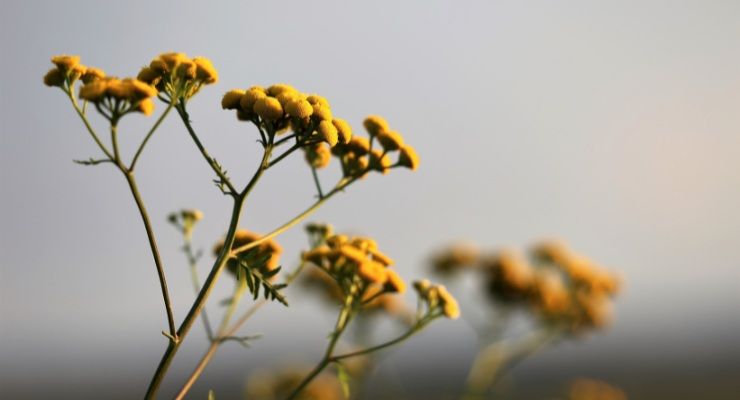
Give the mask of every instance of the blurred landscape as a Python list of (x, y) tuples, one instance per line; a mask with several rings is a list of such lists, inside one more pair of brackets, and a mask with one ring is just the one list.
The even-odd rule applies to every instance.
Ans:
[[(0, 90), (0, 397), (14, 399), (61, 398), (140, 398), (166, 345), (160, 293), (141, 223), (124, 182), (109, 166), (83, 167), (70, 161), (96, 156), (96, 149), (63, 95), (41, 84), (52, 54), (79, 54), (84, 62), (120, 76), (133, 75), (156, 54), (171, 50), (209, 57), (220, 73), (220, 83), (204, 89), (188, 108), (207, 147), (240, 183), (246, 181), (258, 161), (257, 131), (220, 108), (220, 97), (229, 89), (283, 82), (324, 95), (358, 131), (366, 114), (383, 114), (416, 148), (422, 160), (419, 171), (371, 177), (331, 201), (309, 220), (333, 223), (338, 230), (373, 236), (396, 261), (399, 273), (408, 281), (428, 275), (428, 257), (449, 241), (470, 240), (488, 248), (521, 247), (541, 238), (560, 237), (624, 278), (611, 327), (539, 352), (503, 377), (495, 389), (499, 399), (565, 398), (569, 383), (578, 378), (600, 379), (624, 390), (630, 399), (740, 399), (740, 211), (740, 2), (628, 1), (620, 3), (509, 1), (459, 3), (382, 1), (365, 4), (324, 1), (295, 4), (224, 2), (218, 4), (78, 1), (30, 3), (8, 0), (0, 13), (1, 79)], [(153, 138), (137, 167), (141, 192), (148, 205), (165, 264), (178, 321), (194, 299), (179, 234), (165, 221), (168, 213), (189, 206), (205, 212), (193, 242), (207, 253), (224, 232), (230, 209), (178, 119), (171, 116)], [(235, 343), (223, 346), (188, 398), (205, 398), (212, 387), (218, 399), (238, 398), (250, 373), (296, 362), (312, 365), (318, 360), (335, 318), (313, 297), (290, 287), (291, 308), (270, 303), (241, 331), (264, 335), (247, 350)], [(458, 397), (476, 350), (475, 333), (460, 321), (441, 321), (400, 347), (381, 354), (363, 398), (449, 399)], [(269, 172), (245, 210), (242, 226), (264, 233), (271, 230), (311, 203), (314, 183), (300, 156)], [(206, 338), (198, 322), (178, 357), (161, 393), (176, 391), (206, 347)], [(285, 267), (293, 269), (306, 245), (304, 232), (296, 229), (280, 237)], [(136, 116), (121, 125), (122, 151), (129, 154), (153, 119)], [(215, 312), (232, 287), (221, 281), (207, 307)], [(203, 277), (213, 260), (207, 255), (199, 266)]]

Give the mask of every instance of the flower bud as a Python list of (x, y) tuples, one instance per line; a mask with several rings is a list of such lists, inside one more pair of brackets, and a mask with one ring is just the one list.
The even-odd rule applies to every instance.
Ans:
[(377, 138), (381, 145), (386, 151), (390, 151), (399, 150), (404, 144), (403, 138), (398, 132), (389, 130), (385, 130), (378, 133)]
[(330, 121), (324, 120), (320, 122), (317, 130), (321, 139), (326, 142), (331, 146), (335, 146), (338, 141), (338, 130)]
[(245, 90), (233, 89), (224, 94), (221, 103), (223, 109), (229, 109), (231, 110), (239, 108), (240, 102), (242, 98), (245, 94)]
[(65, 77), (63, 73), (57, 68), (51, 68), (43, 78), (44, 84), (51, 87), (55, 86), (62, 87), (64, 83)]
[(254, 112), (262, 118), (269, 121), (275, 121), (283, 116), (283, 109), (280, 103), (276, 98), (272, 97), (265, 97), (256, 101), (254, 105)]
[(193, 60), (196, 66), (196, 78), (206, 84), (212, 84), (218, 82), (218, 75), (217, 71), (208, 58), (202, 57), (195, 57)]
[(406, 167), (412, 170), (417, 170), (419, 163), (419, 158), (415, 150), (412, 146), (406, 145), (400, 149), (400, 152), (398, 161), (398, 165)]
[(371, 115), (366, 118), (363, 123), (366, 130), (371, 137), (378, 135), (380, 132), (388, 130), (388, 125), (385, 119), (379, 116), (375, 115)]
[(352, 131), (351, 127), (345, 120), (341, 119), (332, 119), (332, 123), (336, 128), (338, 132), (339, 140), (340, 143), (347, 144), (351, 140), (352, 136)]

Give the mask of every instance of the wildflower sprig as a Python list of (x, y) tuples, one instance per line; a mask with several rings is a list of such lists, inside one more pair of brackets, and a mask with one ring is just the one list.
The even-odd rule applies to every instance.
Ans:
[(394, 263), (392, 259), (380, 251), (376, 242), (372, 238), (354, 237), (338, 234), (327, 238), (325, 243), (303, 254), (303, 258), (335, 282), (339, 290), (335, 292), (342, 300), (342, 305), (334, 328), (329, 337), (329, 343), (323, 358), (316, 366), (301, 382), (287, 398), (292, 399), (296, 398), (306, 386), (328, 366), (333, 363), (339, 364), (342, 360), (379, 351), (404, 341), (422, 329), (432, 321), (440, 317), (456, 318), (459, 314), (455, 299), (441, 286), (426, 283), (426, 287), (418, 292), (420, 298), (419, 303), (427, 306), (420, 306), (417, 318), (406, 332), (392, 340), (360, 350), (338, 355), (334, 353), (339, 340), (353, 319), (377, 299), (388, 294), (403, 293), (406, 289), (406, 284), (394, 270), (389, 268)]
[[(133, 78), (119, 78), (107, 76), (99, 69), (83, 66), (77, 56), (58, 56), (51, 59), (55, 67), (44, 78), (44, 84), (61, 89), (67, 95), (90, 135), (105, 157), (92, 157), (77, 163), (90, 166), (111, 163), (119, 169), (127, 180), (143, 221), (155, 263), (165, 305), (169, 330), (164, 333), (170, 342), (151, 380), (146, 397), (154, 398), (182, 342), (203, 309), (221, 273), (227, 266), (236, 265), (237, 291), (230, 304), (236, 304), (239, 296), (248, 289), (256, 297), (260, 290), (270, 298), (287, 303), (280, 293), (281, 285), (272, 283), (279, 269), (268, 268), (272, 259), (261, 251), (274, 238), (300, 222), (336, 194), (342, 191), (372, 170), (384, 171), (394, 166), (384, 161), (385, 151), (374, 156), (370, 150), (366, 156), (367, 162), (347, 173), (328, 191), (323, 192), (314, 165), (312, 169), (320, 198), (305, 210), (271, 232), (247, 242), (238, 242), (238, 224), (247, 198), (266, 171), (298, 149), (328, 154), (323, 150), (315, 150), (317, 144), (353, 146), (351, 127), (342, 120), (333, 118), (327, 100), (317, 95), (303, 95), (287, 85), (273, 85), (262, 91), (250, 90), (224, 96), (224, 104), (238, 96), (238, 118), (254, 122), (259, 132), (264, 152), (251, 179), (241, 187), (233, 182), (222, 165), (208, 152), (194, 129), (187, 107), (190, 100), (205, 86), (217, 82), (218, 74), (210, 61), (202, 57), (190, 58), (182, 53), (164, 53), (156, 57)], [(176, 110), (199, 151), (216, 175), (215, 183), (222, 192), (233, 199), (233, 207), (226, 235), (212, 267), (200, 288), (193, 304), (180, 325), (176, 326), (162, 263), (149, 217), (135, 181), (134, 170), (149, 140), (172, 109)], [(118, 124), (123, 117), (136, 113), (151, 115), (154, 109), (154, 96), (165, 103), (166, 108), (145, 135), (128, 164), (119, 150)], [(109, 122), (110, 144), (105, 144), (91, 124), (87, 114), (88, 105), (92, 105)], [(182, 232), (189, 246), (195, 219), (193, 215), (180, 214), (171, 220)], [(419, 161), (411, 149), (412, 158), (400, 156), (397, 165), (415, 169)], [(273, 151), (291, 141), (295, 144), (274, 158)], [(190, 263), (194, 265), (199, 257), (187, 248)], [(336, 151), (348, 155), (344, 149)], [(78, 93), (78, 80), (82, 83)], [(233, 104), (225, 108), (236, 109)], [(221, 335), (211, 335), (215, 340)]]
[[(526, 253), (513, 249), (502, 249), (494, 252), (482, 253), (471, 245), (454, 245), (436, 254), (431, 261), (433, 269), (447, 277), (454, 277), (467, 270), (479, 274), (485, 294), (491, 302), (483, 305), (499, 318), (485, 324), (484, 329), (479, 329), (480, 343), (481, 348), (468, 376), (468, 389), (472, 397), (484, 395), (504, 369), (512, 368), (516, 363), (537, 351), (562, 339), (604, 327), (608, 323), (611, 299), (619, 291), (619, 280), (605, 269), (558, 241), (548, 241), (536, 245)], [(531, 317), (533, 326), (528, 334), (506, 339), (498, 337), (504, 330), (505, 317), (512, 311), (522, 312)]]
[[(91, 166), (107, 163), (113, 164), (124, 176), (129, 186), (144, 224), (157, 271), (167, 316), (169, 331), (164, 334), (173, 342), (179, 341), (163, 265), (151, 223), (142, 198), (138, 189), (134, 173), (135, 167), (146, 145), (174, 105), (170, 104), (147, 132), (129, 163), (125, 162), (119, 148), (118, 125), (121, 118), (132, 113), (140, 113), (148, 116), (152, 114), (154, 109), (153, 97), (157, 96), (159, 90), (147, 82), (134, 78), (119, 78), (107, 76), (101, 69), (81, 65), (79, 56), (62, 55), (52, 57), (51, 61), (56, 66), (46, 74), (43, 80), (47, 86), (60, 88), (68, 97), (73, 107), (89, 133), (104, 155), (103, 159), (91, 158), (87, 161), (76, 161), (80, 164)], [(87, 117), (87, 104), (93, 104), (95, 108), (108, 122), (110, 135), (110, 145), (105, 145)], [(83, 83), (77, 95), (76, 90), (78, 80)]]

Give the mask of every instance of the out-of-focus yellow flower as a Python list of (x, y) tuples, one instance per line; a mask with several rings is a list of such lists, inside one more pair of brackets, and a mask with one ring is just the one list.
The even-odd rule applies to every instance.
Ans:
[(627, 400), (626, 394), (620, 389), (601, 381), (582, 378), (576, 380), (571, 384), (568, 396), (568, 400)]
[(483, 260), (482, 265), (483, 269), (489, 273), (489, 288), (490, 294), (499, 299), (505, 301), (521, 299), (527, 296), (532, 290), (534, 282), (534, 270), (522, 254), (511, 249), (505, 249), (492, 256)]
[(534, 292), (535, 290), (536, 305), (538, 309), (548, 316), (556, 316), (564, 313), (570, 308), (570, 295), (563, 282), (559, 274), (551, 270), (544, 270), (538, 272), (535, 282)]
[(165, 53), (161, 54), (158, 58), (163, 62), (167, 71), (170, 72), (175, 71), (180, 64), (184, 62), (189, 61), (188, 57), (184, 53), (174, 52)]
[(238, 109), (240, 106), (240, 102), (245, 94), (245, 90), (236, 89), (232, 89), (224, 94), (222, 98), (221, 104), (223, 109)]
[(370, 164), (373, 169), (387, 175), (392, 164), (390, 157), (382, 151), (378, 149), (373, 149), (370, 154)]
[(82, 76), (82, 81), (86, 84), (92, 82), (92, 81), (104, 78), (106, 76), (103, 70), (97, 68), (91, 67), (90, 67), (86, 69), (86, 71)]
[(339, 254), (345, 257), (351, 261), (358, 264), (363, 263), (366, 259), (366, 254), (361, 250), (352, 245), (344, 244), (339, 247)]
[(406, 167), (412, 170), (416, 170), (419, 165), (419, 158), (415, 150), (412, 146), (406, 145), (400, 149), (398, 164), (402, 166)]
[(388, 130), (388, 124), (386, 120), (382, 117), (377, 115), (370, 115), (364, 120), (363, 125), (368, 133), (371, 137), (375, 136), (384, 131)]
[(348, 150), (355, 154), (359, 156), (364, 155), (369, 153), (370, 147), (368, 139), (361, 136), (353, 136), (347, 145)]
[(63, 86), (65, 77), (63, 73), (57, 68), (53, 68), (48, 71), (43, 80), (45, 85), (52, 87), (56, 86), (59, 87)]
[(389, 257), (376, 248), (374, 249), (368, 249), (368, 252), (372, 255), (373, 259), (374, 260), (380, 263), (385, 266), (389, 266), (394, 264), (394, 261)]
[(431, 286), (431, 282), (430, 281), (426, 279), (421, 279), (423, 280), (418, 280), (413, 282), (413, 286), (421, 298), (426, 299), (427, 299), (427, 293)]
[(63, 72), (67, 72), (80, 63), (80, 57), (76, 55), (58, 55), (51, 58), (52, 63), (56, 65), (58, 69)]
[(404, 293), (406, 289), (406, 285), (402, 278), (393, 270), (389, 269), (385, 270), (387, 280), (384, 287), (387, 291), (400, 293)]
[(212, 84), (218, 82), (218, 73), (212, 63), (208, 58), (202, 57), (196, 57), (192, 59), (196, 66), (196, 78), (202, 81), (207, 84)]
[(318, 169), (326, 167), (330, 163), (331, 159), (331, 152), (325, 143), (317, 143), (306, 148), (305, 149), (305, 154), (307, 162), (313, 167)]
[(383, 284), (387, 281), (388, 277), (387, 271), (383, 265), (377, 262), (370, 260), (365, 260), (359, 265), (358, 270), (358, 275), (366, 281), (370, 283)]
[(447, 290), (444, 285), (437, 285), (436, 288), (438, 299), (442, 307), (443, 312), (446, 317), (450, 319), (456, 319), (460, 316), (460, 311), (459, 306), (456, 300)]
[(443, 273), (451, 273), (467, 267), (471, 267), (478, 263), (479, 255), (479, 250), (474, 246), (467, 243), (458, 243), (442, 250), (433, 256), (431, 262), (433, 268), (436, 272)]
[(384, 150), (389, 151), (399, 150), (404, 146), (404, 142), (402, 136), (398, 132), (389, 130), (385, 130), (377, 133), (377, 138)]
[(349, 143), (352, 137), (352, 130), (350, 125), (345, 120), (336, 118), (331, 121), (336, 128), (338, 133), (339, 142), (345, 144)]
[(182, 60), (179, 64), (176, 69), (177, 76), (187, 79), (195, 79), (197, 71), (197, 67), (195, 63), (191, 60), (186, 58)]
[(273, 97), (264, 97), (256, 101), (254, 105), (254, 112), (262, 118), (269, 121), (275, 121), (283, 116), (283, 109), (279, 101)]
[(149, 67), (143, 67), (137, 76), (137, 80), (138, 79), (149, 84), (154, 85), (158, 83), (161, 78), (161, 74), (153, 69)]
[(152, 114), (154, 109), (154, 103), (151, 99), (147, 98), (142, 100), (137, 103), (136, 107), (136, 111), (148, 116)]
[(317, 130), (321, 139), (326, 142), (331, 146), (335, 146), (338, 141), (338, 132), (337, 128), (333, 125), (331, 121), (324, 120), (320, 122)]
[(82, 77), (85, 73), (87, 71), (87, 67), (81, 64), (77, 64), (69, 70), (69, 76), (72, 81), (76, 80)]
[(106, 92), (108, 84), (108, 80), (104, 79), (100, 79), (92, 82), (81, 87), (79, 97), (85, 100), (93, 102), (97, 102), (102, 99)]
[(313, 95), (308, 95), (306, 99), (310, 104), (315, 105), (319, 105), (323, 107), (328, 108), (330, 109), (330, 105), (327, 99), (322, 96), (315, 94), (311, 94)]

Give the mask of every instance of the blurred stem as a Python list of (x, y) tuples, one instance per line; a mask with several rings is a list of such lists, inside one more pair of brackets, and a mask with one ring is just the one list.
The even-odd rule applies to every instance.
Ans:
[[(215, 355), (218, 349), (225, 339), (234, 335), (237, 330), (265, 304), (268, 300), (262, 299), (253, 304), (234, 324), (227, 328), (228, 320), (231, 316), (223, 321), (222, 326), (217, 335), (211, 342), (207, 350), (201, 358), (194, 370), (188, 378), (176, 397), (176, 399), (182, 399), (189, 391)], [(284, 283), (289, 286), (298, 276), (306, 263), (302, 261), (296, 269), (286, 277)]]
[[(186, 234), (185, 239), (184, 250), (189, 264), (194, 291), (196, 295), (200, 292), (201, 288), (200, 280), (197, 269), (197, 264), (198, 258), (193, 254), (191, 240)], [(213, 340), (214, 338), (213, 332), (207, 312), (206, 308), (204, 307), (201, 313), (205, 331), (209, 340)]]
[(317, 170), (315, 167), (311, 166), (312, 173), (314, 181), (318, 194), (318, 198), (320, 199), (324, 197), (323, 194), (321, 185)]
[(332, 332), (330, 342), (322, 359), (306, 377), (301, 382), (285, 400), (294, 400), (299, 393), (309, 385), (311, 381), (323, 371), (333, 360), (333, 353), (340, 337), (350, 322), (352, 317), (357, 285), (353, 285), (351, 290), (345, 297), (344, 303), (337, 320), (334, 331)]
[(481, 349), (472, 366), (467, 378), (465, 400), (486, 399), (493, 386), (500, 377), (526, 359), (542, 349), (559, 336), (560, 331), (556, 329), (545, 328), (531, 333), (513, 344), (510, 340), (500, 340), (490, 344)]

